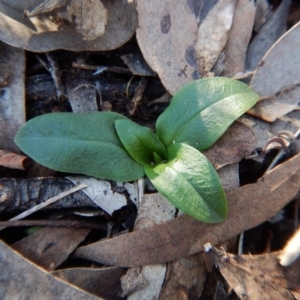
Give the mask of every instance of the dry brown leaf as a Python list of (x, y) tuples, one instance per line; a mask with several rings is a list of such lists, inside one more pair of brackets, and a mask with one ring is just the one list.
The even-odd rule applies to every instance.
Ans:
[(90, 229), (66, 228), (58, 227), (56, 228), (46, 227), (41, 229), (35, 233), (23, 239), (12, 246), (15, 250), (19, 252), (28, 259), (35, 263), (39, 266), (49, 271), (54, 269), (67, 259), (70, 254), (85, 238), (90, 231)]
[(258, 300), (280, 299), (293, 300), (294, 298), (287, 289), (287, 283), (283, 273), (283, 268), (278, 264), (277, 253), (273, 253), (264, 255), (245, 255), (239, 256), (223, 252), (213, 247), (206, 255), (209, 257), (213, 264), (215, 264), (222, 274), (228, 283), (234, 290), (241, 299)]
[(259, 32), (255, 37), (251, 43), (248, 49), (246, 59), (245, 66), (247, 70), (253, 70), (259, 66), (259, 62), (276, 41), (286, 32), (287, 26), (287, 18), (291, 0), (283, 0), (281, 4), (272, 15), (269, 20), (265, 23)]
[[(105, 0), (81, 1), (73, 0), (62, 7), (57, 8), (50, 12), (41, 14), (28, 19), (23, 14), (25, 10), (32, 10), (38, 6), (41, 2), (40, 0), (29, 0), (25, 1), (9, 0), (0, 0), (0, 39), (6, 43), (16, 47), (35, 52), (43, 52), (58, 49), (63, 49), (75, 51), (100, 51), (111, 50), (119, 47), (129, 40), (134, 34), (137, 26), (137, 18), (136, 5), (134, 1), (115, 1)], [(78, 7), (84, 7), (83, 11), (78, 12)], [(107, 11), (107, 24), (105, 27), (106, 17), (105, 8)], [(104, 25), (106, 31), (103, 33)]]
[[(151, 299), (158, 299), (165, 276), (166, 272), (166, 264), (157, 264), (155, 265), (150, 265), (139, 268), (130, 268), (127, 273), (122, 279), (123, 296), (129, 295), (128, 300)], [(156, 194), (154, 195), (145, 195), (142, 199), (141, 204), (138, 210), (138, 214), (134, 228), (136, 230), (141, 230), (173, 219), (176, 212), (176, 208), (160, 194)]]
[(51, 275), (24, 258), (1, 241), (0, 242), (0, 299), (45, 299), (49, 300), (62, 299), (72, 299), (93, 300), (100, 299), (88, 293), (87, 293), (72, 285), (67, 284)]
[(239, 164), (237, 163), (232, 163), (234, 164), (230, 164), (223, 167), (218, 170), (217, 171), (219, 177), (223, 188), (226, 193), (230, 192), (240, 187), (239, 176)]
[(109, 268), (78, 268), (64, 269), (51, 272), (51, 274), (58, 277), (62, 280), (76, 286), (81, 289), (99, 297), (102, 297), (107, 300), (117, 300), (121, 299), (121, 292), (120, 278), (126, 271), (126, 269), (120, 268), (111, 267)]
[(256, 3), (256, 10), (254, 24), (254, 29), (256, 32), (260, 32), (259, 31), (264, 24), (270, 17), (271, 12), (271, 8), (269, 3), (268, 0), (257, 0)]
[(195, 52), (194, 45), (197, 35), (197, 24), (194, 12), (194, 7), (191, 1), (179, 0), (175, 1), (165, 0), (146, 1), (142, 0), (137, 0), (137, 8), (139, 16), (139, 25), (137, 29), (137, 37), (138, 43), (145, 59), (151, 68), (157, 73), (166, 89), (172, 94), (188, 83), (200, 77), (195, 58)]
[(300, 38), (300, 23), (298, 23), (276, 42), (261, 61), (256, 71), (250, 84), (255, 91), (259, 94), (261, 98), (257, 104), (248, 112), (266, 121), (271, 122), (295, 109), (299, 109), (300, 87), (300, 75), (299, 71), (300, 67), (300, 59), (299, 55), (292, 55), (293, 52), (298, 53)]
[(2, 150), (0, 150), (0, 166), (3, 166), (8, 168), (25, 170), (29, 163), (30, 165), (30, 160), (28, 157), (10, 152)]
[(23, 50), (17, 49), (0, 42), (0, 87), (1, 91), (0, 98), (0, 149), (6, 150), (18, 153), (20, 153), (19, 149), (13, 141), (17, 132), (25, 122), (25, 85), (24, 87), (25, 79), (25, 55)]
[(243, 71), (248, 44), (251, 36), (255, 15), (256, 8), (254, 0), (237, 0), (232, 25), (229, 33), (227, 42), (219, 58), (213, 68), (213, 72), (217, 75), (232, 77), (238, 73)]
[(268, 123), (262, 120), (246, 115), (239, 119), (242, 123), (251, 128), (254, 132), (257, 138), (257, 148), (263, 149), (269, 139), (276, 136), (281, 132), (285, 131), (289, 131), (294, 134), (300, 127), (300, 110), (297, 110), (290, 113), (277, 119), (272, 123)]
[(216, 169), (218, 169), (226, 165), (238, 162), (242, 159), (250, 155), (253, 150), (255, 149), (257, 141), (256, 137), (252, 129), (243, 124), (239, 122), (234, 122), (229, 128), (223, 136), (210, 148), (203, 153), (212, 163)]
[(197, 40), (195, 47), (196, 51), (196, 56), (201, 76), (204, 76), (212, 69), (227, 41), (230, 28), (231, 28), (236, 2), (236, 0), (218, 0), (216, 1), (202, 1), (199, 16), (200, 21)]
[(187, 299), (199, 299), (202, 293), (204, 283), (206, 279), (207, 270), (202, 253), (198, 253), (189, 257), (180, 259), (176, 261), (169, 263), (167, 269), (167, 273), (165, 279), (164, 285), (160, 295), (160, 299), (162, 300), (166, 299), (170, 300)]
[(300, 154), (299, 154), (273, 169), (261, 178), (257, 183), (247, 185), (227, 194), (229, 209), (229, 213), (226, 221), (219, 224), (205, 224), (198, 221), (187, 216), (183, 216), (167, 223), (134, 232), (110, 239), (101, 241), (84, 247), (78, 248), (75, 252), (76, 257), (82, 257), (108, 264), (119, 266), (139, 266), (147, 264), (151, 264), (167, 262), (194, 254), (203, 250), (203, 245), (209, 241), (213, 246), (231, 238), (241, 232), (254, 227), (273, 216), (297, 194), (300, 184)]

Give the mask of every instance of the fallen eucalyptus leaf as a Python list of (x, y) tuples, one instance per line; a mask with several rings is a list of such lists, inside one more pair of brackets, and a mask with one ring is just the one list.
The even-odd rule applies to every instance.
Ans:
[(0, 99), (0, 149), (20, 153), (20, 150), (13, 141), (14, 137), (19, 129), (25, 122), (25, 54), (23, 50), (15, 48), (0, 42), (0, 86), (1, 90)]
[(300, 153), (294, 157), (271, 170), (256, 183), (247, 185), (227, 194), (229, 209), (229, 213), (225, 222), (218, 224), (205, 224), (198, 221), (187, 216), (183, 216), (164, 224), (159, 225), (113, 238), (100, 241), (84, 247), (78, 248), (75, 252), (75, 256), (97, 261), (102, 263), (119, 266), (137, 266), (167, 262), (194, 254), (203, 250), (204, 245), (208, 242), (215, 245), (225, 241), (244, 231), (254, 227), (267, 220), (273, 216), (297, 194), (300, 184)]
[[(245, 61), (246, 53), (248, 45), (252, 32), (256, 9), (254, 0), (237, 0), (233, 18), (232, 25), (229, 32), (227, 41), (221, 53), (212, 70), (215, 75), (221, 75), (225, 77), (232, 77), (238, 73), (243, 71)], [(213, 28), (216, 26), (214, 23)], [(216, 43), (211, 43), (214, 45)]]
[(271, 122), (295, 109), (299, 109), (300, 85), (300, 77), (299, 73), (300, 63), (300, 59), (299, 55), (291, 55), (291, 51), (297, 51), (300, 40), (300, 22), (292, 28), (276, 42), (264, 57), (257, 68), (250, 85), (258, 93), (261, 98), (253, 108), (249, 110), (249, 113), (266, 121)]
[(174, 95), (170, 104), (163, 114), (157, 119), (156, 128), (157, 135), (163, 141), (165, 145), (169, 146), (173, 143), (185, 143), (196, 148), (200, 151), (204, 151), (214, 144), (234, 121), (255, 104), (258, 99), (258, 95), (251, 90), (248, 86), (238, 81), (227, 78), (217, 77), (207, 78), (195, 81), (187, 85)]
[(139, 25), (136, 32), (137, 36), (137, 41), (145, 59), (151, 68), (157, 73), (166, 89), (172, 94), (176, 92), (186, 84), (196, 79), (200, 78), (195, 57), (195, 50), (193, 46), (197, 36), (197, 23), (194, 11), (194, 7), (191, 1), (179, 0), (175, 2), (166, 0), (159, 0), (151, 1), (137, 0), (137, 8), (139, 16)]
[(12, 248), (20, 253), (25, 257), (39, 266), (47, 270), (48, 271), (53, 270), (63, 263), (73, 251), (86, 237), (90, 231), (90, 229), (70, 228), (65, 228), (59, 227), (55, 228), (49, 227), (44, 227), (33, 234), (24, 238), (12, 246)]
[(99, 300), (99, 298), (88, 293), (72, 285), (66, 283), (61, 280), (56, 278), (24, 258), (0, 240), (0, 266), (1, 270), (0, 275), (0, 299), (22, 299), (26, 298), (45, 299), (66, 299)]
[[(166, 264), (157, 264), (153, 265), (144, 266), (141, 268), (130, 268), (127, 273), (122, 279), (123, 295), (129, 295), (128, 300), (141, 299), (158, 299), (165, 276), (166, 270)], [(134, 230), (141, 230), (173, 219), (176, 212), (176, 208), (160, 194), (155, 194), (153, 195), (145, 195), (142, 199), (141, 204), (138, 210), (138, 215), (134, 226)]]
[(261, 60), (267, 52), (280, 37), (286, 32), (287, 28), (287, 18), (291, 1), (292, 0), (283, 0), (278, 8), (272, 14), (270, 18), (262, 27), (258, 33), (254, 38), (248, 48), (247, 53), (245, 64), (245, 68), (248, 70), (253, 70), (259, 66)]
[(226, 165), (238, 162), (244, 158), (250, 155), (252, 151), (256, 148), (257, 140), (256, 136), (252, 129), (245, 125), (239, 122), (234, 122), (228, 129), (222, 137), (211, 147), (203, 153), (212, 163), (217, 170)]
[[(72, 0), (67, 2), (65, 6), (56, 8), (49, 12), (40, 14), (29, 19), (24, 16), (24, 11), (30, 11), (37, 7), (41, 2), (40, 0), (13, 1), (7, 0), (0, 0), (0, 39), (4, 42), (15, 47), (21, 48), (35, 52), (42, 52), (60, 49), (64, 49), (74, 51), (103, 51), (115, 49), (119, 47), (129, 40), (134, 35), (137, 25), (137, 18), (136, 5), (134, 1), (121, 1), (99, 0), (82, 1)], [(55, 3), (51, 6), (55, 8)], [(105, 25), (107, 19), (107, 25)], [(105, 26), (105, 32), (103, 32)]]
[(236, 0), (218, 0), (216, 1), (202, 1), (202, 4), (199, 16), (200, 22), (198, 29), (197, 41), (195, 47), (197, 61), (201, 75), (204, 76), (212, 69), (227, 41), (228, 36), (232, 23), (236, 2)]
[(220, 179), (222, 186), (226, 194), (240, 187), (239, 176), (239, 165), (238, 163), (234, 163), (225, 166), (217, 170), (218, 175)]
[(39, 163), (55, 170), (77, 173), (118, 181), (129, 181), (141, 178), (144, 174), (143, 167), (131, 158), (121, 144), (115, 130), (114, 123), (118, 119), (127, 119), (120, 114), (109, 112), (96, 112), (94, 113), (82, 114), (64, 113), (48, 114), (32, 119), (20, 130), (15, 139), (16, 144), (26, 153), (29, 153), (32, 158)]
[(256, 3), (256, 9), (254, 25), (254, 30), (257, 32), (259, 32), (261, 28), (264, 24), (268, 20), (270, 19), (271, 11), (271, 6), (268, 0), (257, 0)]
[(121, 300), (120, 296), (121, 292), (120, 278), (126, 271), (126, 269), (120, 268), (111, 267), (109, 268), (78, 268), (62, 269), (50, 272), (51, 274), (79, 288), (99, 297), (102, 297), (107, 300)]

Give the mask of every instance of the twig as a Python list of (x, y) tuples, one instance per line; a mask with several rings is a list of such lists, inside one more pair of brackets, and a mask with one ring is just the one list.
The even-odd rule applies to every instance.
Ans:
[(254, 75), (255, 71), (249, 71), (245, 72), (243, 74), (243, 72), (235, 74), (232, 78), (236, 80), (246, 79), (247, 78)]
[(107, 230), (107, 224), (95, 222), (80, 220), (18, 220), (16, 221), (0, 221), (0, 226), (3, 227), (18, 227), (25, 226), (23, 227), (32, 226), (38, 226), (57, 227), (80, 228), (94, 229), (98, 229)]
[(53, 54), (52, 54), (48, 52), (46, 53), (47, 57), (49, 66), (48, 70), (50, 73), (52, 77), (56, 88), (57, 94), (58, 99), (61, 101), (66, 99), (67, 98), (67, 94), (66, 94), (64, 85), (62, 84), (60, 68), (57, 62), (53, 57)]
[[(88, 186), (84, 184), (81, 184), (67, 191), (61, 193), (56, 196), (53, 197), (44, 202), (37, 205), (18, 215), (10, 219), (9, 221), (14, 221), (22, 219), (43, 208), (63, 198), (64, 197), (69, 195), (73, 193), (86, 187)], [(5, 227), (3, 229), (3, 226), (0, 230), (4, 229)]]
[(142, 99), (143, 95), (144, 92), (148, 82), (148, 78), (147, 80), (146, 77), (142, 77), (142, 78), (135, 90), (135, 94), (133, 98), (126, 106), (128, 112), (130, 116), (134, 115)]
[(124, 68), (118, 67), (112, 67), (96, 66), (79, 63), (73, 62), (72, 65), (73, 68), (78, 68), (83, 69), (97, 71), (92, 74), (95, 75), (103, 73), (104, 71), (107, 72), (122, 74), (128, 74), (132, 75), (132, 72), (129, 70)]
[(88, 186), (85, 184), (81, 184), (67, 191), (63, 192), (58, 195), (51, 198), (42, 203), (41, 203), (14, 217), (9, 220), (10, 221), (20, 220), (43, 208), (59, 200), (68, 195), (84, 188)]

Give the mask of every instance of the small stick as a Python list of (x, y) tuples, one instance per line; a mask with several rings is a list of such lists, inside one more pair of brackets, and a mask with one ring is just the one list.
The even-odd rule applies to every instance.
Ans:
[(57, 227), (77, 228), (98, 229), (107, 230), (107, 225), (103, 223), (93, 222), (89, 221), (75, 220), (19, 220), (15, 221), (0, 221), (0, 226), (3, 227), (18, 227), (25, 226), (23, 227), (32, 226), (38, 226)]
[[(46, 201), (35, 206), (16, 216), (8, 220), (10, 221), (14, 221), (22, 219), (43, 208), (61, 199), (66, 196), (84, 188), (88, 186), (84, 184), (81, 184), (67, 191), (65, 191), (51, 198)], [(3, 226), (0, 230), (4, 229), (5, 227), (3, 229)]]
[(54, 58), (52, 53), (48, 52), (46, 52), (46, 54), (48, 61), (49, 66), (48, 69), (52, 77), (56, 88), (57, 96), (59, 101), (65, 100), (67, 97), (64, 86), (61, 79), (61, 74), (60, 70), (59, 65), (55, 59)]
[(85, 184), (81, 184), (67, 191), (61, 193), (53, 197), (42, 203), (41, 203), (14, 217), (9, 220), (10, 221), (20, 220), (41, 209), (61, 199), (66, 196), (84, 188), (88, 186)]
[(103, 73), (104, 71), (107, 72), (123, 74), (131, 74), (133, 73), (129, 70), (124, 68), (118, 67), (108, 67), (100, 66), (88, 65), (86, 64), (73, 62), (72, 65), (73, 68), (78, 68), (83, 69), (97, 71), (92, 74), (95, 75)]

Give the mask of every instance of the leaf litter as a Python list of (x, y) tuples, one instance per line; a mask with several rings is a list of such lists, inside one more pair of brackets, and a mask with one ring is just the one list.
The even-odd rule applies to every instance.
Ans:
[[(253, 227), (270, 218), (275, 214), (297, 194), (299, 187), (299, 168), (300, 154), (278, 166), (261, 178), (257, 183), (244, 186), (228, 194), (227, 195), (229, 206), (229, 214), (227, 220), (223, 223), (212, 225), (200, 223), (186, 216), (180, 217), (162, 225), (148, 228), (144, 230), (122, 235), (109, 240), (105, 240), (86, 246), (79, 248), (75, 251), (75, 255), (107, 264), (122, 266), (136, 266), (166, 262), (174, 260), (184, 256), (193, 254), (203, 250), (203, 245), (209, 241), (212, 245), (220, 243), (244, 231)], [(263, 201), (268, 194), (270, 196), (269, 201)], [(179, 243), (182, 239), (186, 243)], [(125, 257), (123, 253), (128, 253)]]
[[(63, 283), (41, 270), (38, 265), (43, 266), (42, 260), (30, 265), (33, 283), (37, 273), (40, 279), (54, 280), (58, 296), (64, 295), (60, 285), (68, 287), (67, 292), (75, 291), (75, 298), (90, 297), (72, 285), (81, 287), (92, 294), (109, 299), (120, 299), (119, 278), (127, 271), (118, 266), (141, 266), (149, 270), (149, 264), (167, 264), (167, 273), (159, 299), (173, 299), (201, 296), (207, 272), (207, 260), (210, 254), (202, 255), (204, 244), (209, 242), (215, 245), (267, 220), (293, 199), (299, 188), (299, 154), (284, 162), (252, 184), (239, 187), (240, 177), (238, 163), (246, 157), (252, 157), (264, 147), (269, 139), (286, 130), (295, 133), (299, 128), (299, 112), (296, 99), (298, 90), (297, 55), (290, 55), (296, 50), (298, 24), (284, 35), (290, 1), (284, 1), (275, 9), (265, 1), (257, 1), (256, 9), (251, 1), (232, 1), (215, 1), (214, 5), (203, 2), (195, 3), (183, 1), (176, 5), (169, 2), (147, 4), (137, 0), (137, 10), (133, 0), (117, 8), (111, 1), (98, 1), (103, 11), (97, 15), (100, 27), (92, 28), (96, 9), (86, 8), (87, 16), (76, 17), (66, 28), (64, 23), (54, 23), (52, 17), (71, 21), (70, 14), (76, 15), (75, 11), (67, 10), (64, 1), (35, 1), (18, 3), (2, 1), (0, 5), (1, 41), (20, 48), (38, 52), (60, 49), (104, 51), (118, 48), (132, 37), (137, 27), (137, 38), (142, 54), (153, 71), (143, 70), (139, 66), (128, 65), (135, 76), (147, 76), (149, 86), (141, 94), (132, 114), (134, 118), (145, 113), (144, 103), (149, 103), (148, 94), (156, 72), (166, 90), (173, 94), (185, 84), (205, 75), (233, 76), (248, 69), (255, 71), (250, 84), (261, 96), (260, 103), (251, 112), (254, 117), (244, 116), (240, 119), (245, 125), (235, 123), (222, 138), (206, 153), (223, 178), (223, 186), (228, 184), (229, 216), (225, 223), (210, 225), (200, 223), (184, 215), (159, 225), (145, 217), (139, 222), (150, 227), (108, 239), (102, 239), (92, 245), (85, 241), (85, 247), (76, 248), (74, 258), (79, 256), (118, 267), (99, 269), (94, 267), (65, 269), (51, 273), (60, 276), (72, 284)], [(230, 287), (241, 297), (247, 295), (255, 299), (255, 290), (260, 292), (259, 296), (273, 294), (289, 298), (288, 290), (294, 292), (294, 297), (299, 290), (297, 261), (288, 269), (278, 269), (277, 253), (256, 257), (239, 257), (213, 248), (212, 252), (219, 254), (209, 258), (219, 266)], [(68, 240), (57, 241), (61, 254), (51, 253), (45, 263), (46, 268), (53, 262), (52, 269), (63, 263), (81, 239), (71, 241), (72, 248), (67, 248)], [(14, 266), (8, 258), (6, 265), (17, 274), (24, 273), (24, 259), (2, 243), (0, 252), (14, 257)], [(96, 89), (92, 88), (84, 95), (76, 95), (77, 106), (84, 111), (89, 110), (84, 102), (80, 103), (80, 97), (92, 97), (92, 112), (98, 109)], [(138, 219), (143, 216), (142, 211), (149, 211), (156, 217), (154, 206), (149, 208), (150, 202), (159, 195), (143, 195), (149, 202), (143, 202), (138, 214)], [(86, 283), (94, 277), (102, 281), (106, 274), (111, 274), (107, 283), (110, 292), (101, 285), (98, 289)], [(127, 201), (132, 197), (131, 201), (135, 204), (138, 197), (137, 184), (133, 184), (125, 193)], [(27, 19), (22, 13), (27, 9), (35, 14), (34, 9), (48, 4), (52, 10), (34, 16), (27, 13)], [(34, 248), (34, 244), (43, 246), (43, 240), (38, 238), (32, 243), (34, 235), (23, 240), (28, 242), (28, 249)], [(45, 21), (45, 32), (38, 34), (33, 33), (33, 26), (39, 26), (41, 20)], [(104, 102), (109, 104), (110, 110), (115, 111), (120, 105), (117, 101), (113, 102), (104, 96)], [(63, 28), (54, 39), (49, 34), (49, 28)], [(281, 277), (273, 282), (280, 288), (271, 292), (275, 270)], [(3, 295), (11, 296), (12, 290), (2, 285), (0, 289)], [(45, 233), (46, 244), (52, 244), (50, 228), (44, 228), (50, 233)], [(70, 82), (68, 91), (70, 98), (77, 86)], [(46, 282), (39, 284), (45, 287), (42, 295), (49, 295)], [(215, 289), (226, 293), (226, 283)], [(157, 109), (163, 104), (158, 101), (149, 107)], [(93, 79), (95, 88), (104, 86)], [(2, 273), (5, 283), (10, 273)], [(118, 185), (111, 184), (111, 191), (118, 189)], [(31, 293), (24, 286), (20, 286), (26, 294)], [(116, 57), (125, 57), (122, 49)], [(118, 12), (126, 10), (123, 19)], [(44, 251), (55, 251), (55, 245)], [(24, 85), (24, 76), (17, 85)], [(257, 156), (253, 158), (260, 162), (264, 159)], [(232, 278), (232, 269), (239, 279)], [(276, 84), (278, 79), (284, 78), (283, 83)], [(23, 97), (23, 102), (18, 107), (25, 110)], [(165, 91), (153, 98), (158, 100)], [(157, 296), (161, 288), (154, 288)], [(111, 214), (120, 206), (110, 209)], [(141, 17), (137, 26), (137, 13)], [(73, 33), (64, 39), (66, 32)], [(129, 57), (136, 57), (133, 50)], [(247, 49), (246, 65), (243, 66)], [(100, 92), (105, 96), (105, 91), (100, 88)], [(232, 178), (229, 184), (224, 179)], [(75, 235), (75, 229), (68, 230)], [(13, 141), (11, 136), (6, 144)], [(248, 44), (252, 32), (250, 48)], [(218, 18), (213, 14), (219, 11)], [(153, 281), (160, 276), (154, 275)], [(57, 233), (65, 229), (58, 228)], [(17, 75), (24, 74), (18, 70)], [(10, 124), (10, 119), (4, 125)]]

